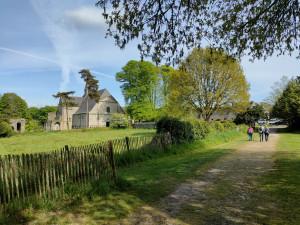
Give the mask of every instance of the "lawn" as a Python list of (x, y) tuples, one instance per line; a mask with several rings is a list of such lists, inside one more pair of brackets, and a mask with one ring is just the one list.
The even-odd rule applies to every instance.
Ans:
[(125, 217), (137, 207), (143, 205), (151, 205), (155, 207), (158, 200), (167, 195), (175, 189), (177, 185), (188, 179), (198, 175), (218, 159), (223, 156), (234, 151), (235, 147), (244, 142), (244, 135), (236, 131), (228, 131), (224, 133), (212, 134), (205, 140), (174, 146), (164, 155), (160, 155), (149, 160), (135, 164), (127, 168), (120, 168), (117, 173), (122, 182), (121, 189), (112, 190), (105, 196), (83, 197), (73, 198), (77, 194), (72, 194), (73, 199), (46, 204), (41, 206), (42, 209), (29, 208), (14, 215), (13, 217), (4, 219), (2, 223), (9, 222), (15, 223), (20, 222), (33, 222), (33, 224), (68, 224), (72, 223), (81, 224), (109, 224), (121, 218)]
[(296, 225), (300, 224), (300, 133), (281, 133), (278, 145), (277, 146), (277, 151), (274, 157), (275, 161), (274, 169), (267, 175), (261, 179), (260, 184), (261, 194), (258, 196), (260, 201), (267, 201), (271, 203), (269, 209), (263, 209), (270, 216), (266, 219), (265, 224), (292, 224)]
[(127, 136), (153, 135), (156, 130), (146, 129), (121, 129), (99, 128), (94, 129), (72, 130), (71, 131), (49, 132), (27, 133), (16, 135), (12, 137), (8, 138), (0, 138), (0, 155), (7, 154), (19, 154), (24, 153), (43, 152), (48, 151), (55, 150), (62, 147), (66, 145), (78, 146), (79, 145), (92, 144), (107, 140), (115, 139), (120, 138)]

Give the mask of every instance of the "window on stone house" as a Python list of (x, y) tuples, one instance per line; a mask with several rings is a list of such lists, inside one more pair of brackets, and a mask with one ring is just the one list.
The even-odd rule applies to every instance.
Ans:
[(110, 113), (110, 107), (107, 107), (106, 110), (107, 113)]

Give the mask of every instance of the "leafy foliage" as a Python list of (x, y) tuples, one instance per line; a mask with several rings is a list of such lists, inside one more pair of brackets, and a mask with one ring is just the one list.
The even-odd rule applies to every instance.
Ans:
[(290, 127), (299, 129), (300, 125), (300, 75), (296, 78), (291, 80), (288, 84), (286, 88), (276, 102), (272, 110), (272, 115), (285, 119), (288, 121)]
[(6, 120), (7, 121), (12, 118), (27, 118), (27, 105), (26, 101), (14, 93), (4, 93), (0, 100), (0, 116), (2, 120)]
[(192, 124), (193, 128), (194, 138), (197, 139), (203, 139), (209, 134), (210, 130), (209, 122), (208, 124), (206, 121), (194, 119), (189, 119), (191, 120), (187, 120)]
[(150, 62), (144, 61), (140, 61), (130, 60), (122, 69), (122, 71), (116, 74), (116, 80), (122, 83), (121, 86), (122, 92), (124, 96), (127, 107), (127, 111), (131, 118), (138, 120), (150, 121), (154, 120), (158, 117), (160, 109), (165, 103), (167, 94), (167, 86), (168, 76), (172, 68), (167, 66), (157, 67)]
[(212, 131), (222, 132), (226, 129), (225, 128), (222, 122), (218, 121), (213, 121), (209, 123), (210, 127), (211, 132)]
[(231, 121), (221, 121), (223, 125), (225, 130), (230, 129), (235, 129), (237, 127), (235, 123)]
[(234, 121), (237, 124), (249, 124), (254, 122), (261, 118), (264, 118), (265, 116), (265, 111), (262, 105), (256, 103), (252, 103), (247, 109), (246, 111), (238, 114), (237, 115)]
[(39, 121), (35, 120), (30, 119), (32, 120), (27, 120), (26, 123), (26, 132), (32, 132), (43, 131), (43, 127), (41, 125)]
[(249, 103), (249, 95), (248, 90), (249, 88), (242, 70), (237, 60), (216, 49), (207, 48), (205, 49), (194, 49), (192, 52), (181, 65), (180, 69), (174, 73), (171, 74), (169, 96), (169, 107), (171, 112), (175, 110), (185, 113), (193, 110), (199, 117), (208, 121), (215, 111), (229, 109), (234, 112), (238, 112), (244, 110)]
[(119, 113), (114, 113), (113, 115), (112, 113), (111, 122), (111, 127), (114, 128), (127, 128), (129, 125), (127, 116), (123, 114)]
[(9, 123), (8, 123), (4, 121), (0, 121), (0, 137), (9, 137), (13, 135), (13, 131)]
[(270, 1), (258, 0), (217, 0), (203, 1), (193, 0), (165, 1), (157, 0), (143, 1), (135, 0), (131, 1), (111, 0), (98, 0), (96, 5), (102, 8), (104, 18), (109, 27), (107, 31), (107, 35), (112, 36), (119, 47), (124, 48), (132, 39), (139, 39), (138, 48), (142, 56), (151, 56), (154, 62), (160, 62), (162, 58), (177, 64), (180, 58), (184, 55), (185, 50), (201, 46), (204, 40), (208, 40), (212, 46), (224, 48), (229, 52), (238, 56), (245, 54), (247, 49), (248, 54), (256, 58), (271, 55), (276, 51), (280, 54), (293, 52), (300, 49), (298, 40), (300, 36), (299, 30), (300, 8), (298, 0), (274, 0)]
[(169, 132), (174, 143), (182, 143), (188, 141), (194, 140), (194, 136), (193, 127), (191, 123), (186, 121), (182, 121), (176, 118), (168, 117), (162, 117), (157, 123), (157, 133), (165, 133)]
[(99, 102), (100, 98), (99, 89), (99, 81), (95, 79), (95, 76), (91, 74), (91, 72), (87, 69), (83, 69), (79, 72), (81, 75), (81, 77), (84, 81), (86, 86), (85, 87), (85, 95), (86, 93), (89, 97), (97, 102)]
[(40, 108), (34, 107), (27, 108), (29, 109), (27, 110), (28, 118), (31, 120), (39, 121), (38, 122), (41, 127), (47, 120), (48, 118), (48, 113), (50, 112), (54, 112), (58, 109), (57, 108), (56, 106), (45, 106)]

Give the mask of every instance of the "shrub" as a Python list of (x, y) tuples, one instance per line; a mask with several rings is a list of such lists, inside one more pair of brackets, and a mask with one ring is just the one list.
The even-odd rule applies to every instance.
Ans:
[(0, 124), (0, 137), (9, 137), (13, 135), (13, 131), (9, 123), (5, 122), (6, 121), (1, 121)]
[(209, 123), (205, 121), (201, 120), (194, 119), (190, 119), (189, 122), (192, 124), (193, 128), (194, 138), (197, 139), (203, 139), (208, 135), (209, 131)]
[(165, 133), (169, 132), (171, 136), (173, 144), (174, 143), (180, 143), (192, 140), (194, 139), (194, 136), (193, 127), (191, 123), (186, 121), (182, 121), (176, 118), (168, 117), (162, 117), (157, 123), (157, 133)]
[(214, 122), (210, 122), (210, 127), (212, 131), (224, 132), (222, 131), (224, 131), (224, 127), (222, 123), (219, 121), (212, 121)]
[(116, 128), (127, 128), (129, 124), (128, 123), (128, 117), (127, 119), (126, 115), (119, 113), (115, 113), (112, 115), (111, 122), (111, 127)]
[(224, 127), (225, 130), (230, 129), (231, 130), (236, 128), (237, 127), (235, 123), (231, 121), (225, 121), (227, 120), (223, 121), (222, 122), (222, 123)]
[(43, 128), (42, 127), (37, 120), (27, 120), (26, 125), (26, 131), (31, 132), (43, 131)]

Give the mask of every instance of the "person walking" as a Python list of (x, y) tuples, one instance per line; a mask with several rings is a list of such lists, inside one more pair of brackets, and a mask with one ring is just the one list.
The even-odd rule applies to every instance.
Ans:
[(264, 130), (265, 141), (267, 142), (268, 140), (270, 131), (268, 127), (266, 126)]
[(264, 140), (264, 128), (265, 130), (264, 126), (261, 125), (258, 130), (259, 131), (260, 141), (261, 142), (265, 141)]
[(253, 131), (254, 131), (251, 125), (250, 125), (247, 130), (248, 137), (248, 141), (252, 141), (253, 139)]

